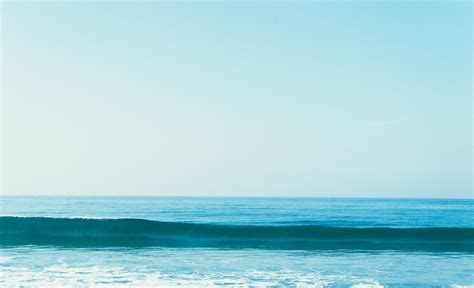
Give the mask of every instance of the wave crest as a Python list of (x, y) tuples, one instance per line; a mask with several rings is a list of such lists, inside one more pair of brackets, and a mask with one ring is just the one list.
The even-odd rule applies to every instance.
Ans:
[(0, 246), (37, 245), (46, 245), (76, 247), (150, 247), (154, 246), (169, 247), (204, 247), (227, 248), (298, 249), (378, 249), (411, 250), (474, 251), (474, 228), (358, 228), (300, 225), (271, 226), (227, 225), (174, 222), (163, 222), (140, 219), (101, 219), (79, 218), (17, 217), (5, 216), (0, 218)]

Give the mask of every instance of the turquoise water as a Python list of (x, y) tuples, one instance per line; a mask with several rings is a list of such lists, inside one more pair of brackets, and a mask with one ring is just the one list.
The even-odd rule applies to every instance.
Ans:
[(59, 287), (121, 286), (200, 287), (226, 286), (249, 287), (351, 287), (413, 287), (428, 286), (457, 287), (474, 285), (474, 200), (384, 199), (255, 198), (183, 198), (161, 197), (2, 197), (0, 204), (0, 287), (34, 286)]

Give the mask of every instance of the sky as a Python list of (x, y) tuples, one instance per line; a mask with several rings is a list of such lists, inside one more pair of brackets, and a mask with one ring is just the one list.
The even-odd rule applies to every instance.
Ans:
[(472, 5), (470, 1), (402, 1), (380, 2), (330, 1), (324, 2), (151, 2), (1, 3), (2, 195), (131, 195), (198, 196), (373, 197), (472, 198), (472, 141)]

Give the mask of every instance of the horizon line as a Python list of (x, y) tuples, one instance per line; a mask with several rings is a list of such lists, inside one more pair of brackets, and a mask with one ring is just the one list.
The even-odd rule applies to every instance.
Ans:
[(427, 200), (474, 200), (474, 196), (468, 197), (470, 198), (460, 197), (449, 198), (447, 197), (376, 197), (360, 196), (356, 197), (352, 196), (351, 197), (339, 196), (280, 196), (276, 195), (262, 196), (236, 196), (228, 195), (224, 196), (212, 195), (142, 195), (127, 195), (101, 194), (99, 195), (83, 194), (70, 195), (64, 194), (7, 194), (0, 193), (0, 197), (69, 197), (124, 197), (133, 198), (144, 197), (167, 198), (281, 198), (285, 199), (294, 198), (309, 199), (307, 198), (322, 199), (388, 199)]

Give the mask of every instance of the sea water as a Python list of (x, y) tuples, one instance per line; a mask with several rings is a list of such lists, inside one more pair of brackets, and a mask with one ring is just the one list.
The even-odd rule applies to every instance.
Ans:
[(418, 199), (354, 199), (308, 198), (115, 197), (25, 197), (1, 196), (0, 204), (0, 287), (98, 287), (102, 286), (123, 287), (209, 287), (220, 286), (243, 287), (430, 287), (457, 287), (474, 286), (474, 200)]

